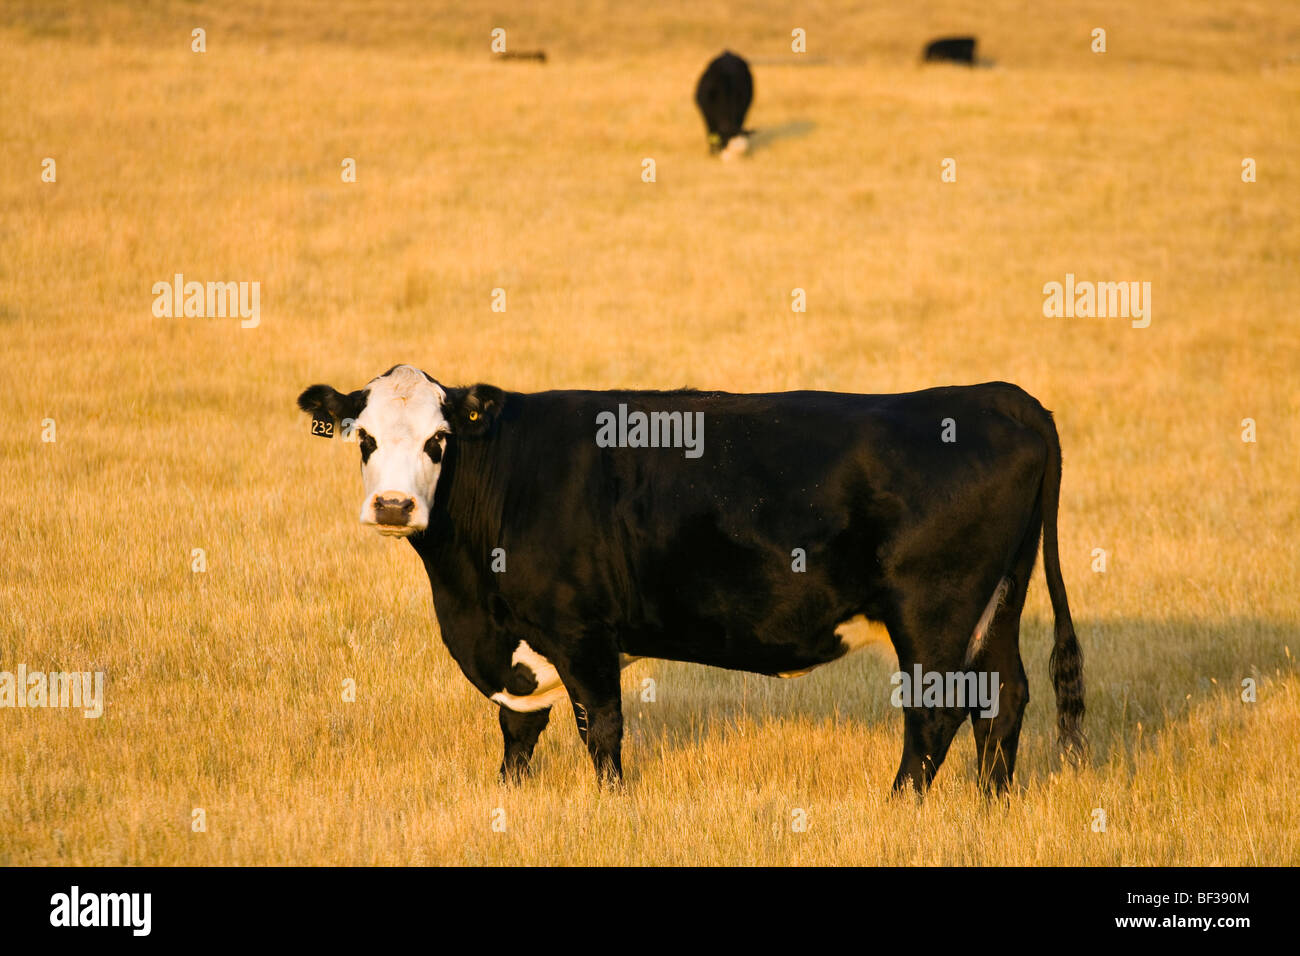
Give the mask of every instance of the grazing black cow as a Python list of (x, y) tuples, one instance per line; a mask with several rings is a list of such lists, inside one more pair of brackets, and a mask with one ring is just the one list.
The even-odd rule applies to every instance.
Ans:
[(520, 394), (485, 385), (446, 387), (412, 366), (397, 366), (350, 394), (314, 384), (297, 401), (317, 419), (355, 419), (365, 491), (360, 520), (381, 533), (407, 537), (427, 570), (443, 640), (470, 682), (500, 706), (506, 779), (523, 774), (552, 707), (568, 696), (601, 781), (621, 778), (620, 655), (647, 656), (788, 677), (840, 658), (860, 645), (852, 623), (883, 622), (897, 652), (901, 674), (995, 675), (992, 708), (958, 705), (948, 698), (903, 703), (904, 743), (894, 787), (928, 787), (961, 723), (970, 716), (984, 784), (1000, 791), (1011, 781), (1028, 687), (1019, 652), (1019, 623), (1041, 530), (1046, 581), (1056, 620), (1051, 662), (1060, 742), (1068, 754), (1084, 753), (1082, 654), (1072, 624), (1056, 546), (1061, 457), (1052, 415), (1020, 388), (1001, 382), (900, 394), (560, 391)]
[(547, 62), (547, 56), (544, 50), (535, 50), (533, 51), (506, 51), (496, 55), (496, 59), (505, 60), (528, 61), (535, 61), (543, 64)]
[(953, 62), (973, 66), (975, 62), (976, 38), (972, 36), (961, 36), (936, 39), (928, 44), (923, 53), (923, 60), (927, 62)]
[(744, 120), (753, 98), (753, 85), (751, 72), (745, 60), (729, 51), (725, 51), (708, 64), (697, 85), (695, 99), (705, 121), (711, 153), (723, 152), (725, 158), (746, 151), (750, 132), (744, 129)]

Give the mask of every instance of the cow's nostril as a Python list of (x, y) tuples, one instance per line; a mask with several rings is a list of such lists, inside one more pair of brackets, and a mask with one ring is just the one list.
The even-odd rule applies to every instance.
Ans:
[(388, 496), (377, 494), (374, 499), (373, 508), (376, 523), (382, 526), (403, 526), (408, 524), (416, 506), (416, 500), (409, 495), (395, 494)]

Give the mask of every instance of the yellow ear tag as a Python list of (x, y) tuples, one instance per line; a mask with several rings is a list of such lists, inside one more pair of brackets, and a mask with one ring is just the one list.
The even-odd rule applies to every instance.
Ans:
[(471, 411), (468, 416), (470, 421), (476, 421), (480, 414), (476, 411)]

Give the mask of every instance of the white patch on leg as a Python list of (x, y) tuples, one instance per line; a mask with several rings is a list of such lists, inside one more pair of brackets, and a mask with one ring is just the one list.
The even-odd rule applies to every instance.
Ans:
[(973, 631), (965, 658), (965, 665), (969, 666), (982, 650), (983, 642), (995, 616), (1005, 597), (1010, 585), (1009, 579), (1004, 577), (1000, 580)]
[(537, 683), (537, 687), (532, 694), (522, 696), (511, 694), (504, 690), (492, 695), (492, 700), (516, 712), (532, 712), (548, 708), (567, 696), (567, 691), (560, 679), (556, 668), (543, 656), (531, 648), (526, 641), (521, 641), (510, 659), (512, 667), (522, 664), (531, 671)]

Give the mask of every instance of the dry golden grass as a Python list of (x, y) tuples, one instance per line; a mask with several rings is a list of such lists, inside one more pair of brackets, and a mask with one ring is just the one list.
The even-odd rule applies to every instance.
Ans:
[[(937, 4), (924, 15), (827, 2), (801, 22), (770, 0), (733, 15), (722, 4), (588, 5), (565, 0), (519, 15), (367, 2), (326, 16), (307, 4), (86, 3), (5, 5), (0, 20), (0, 308), (7, 426), (1, 435), (0, 669), (105, 669), (108, 707), (99, 721), (58, 710), (0, 710), (0, 863), (1273, 864), (1300, 862), (1294, 815), (1300, 723), (1297, 467), (1300, 260), (1298, 114), (1300, 10), (1283, 4), (1155, 1), (1118, 14), (1099, 4)], [(888, 706), (888, 646), (791, 682), (646, 660), (625, 671), (627, 792), (600, 795), (570, 719), (556, 715), (537, 752), (538, 778), (514, 789), (495, 783), (500, 743), (494, 711), (462, 678), (438, 639), (426, 578), (411, 550), (358, 527), (355, 447), (312, 440), (293, 398), (315, 380), (351, 388), (399, 360), (451, 382), (488, 381), (512, 389), (640, 386), (891, 391), (1002, 378), (1019, 383), (1056, 411), (1066, 456), (1061, 523), (1064, 572), (1087, 660), (1092, 767), (1054, 773), (1047, 598), (1036, 576), (1022, 633), (1032, 692), (1014, 798), (988, 805), (976, 790), (969, 728), (963, 731), (926, 802), (887, 799), (901, 744), (900, 716)], [(702, 63), (726, 44), (757, 60), (754, 126), (791, 131), (736, 165), (710, 161), (689, 94)], [(220, 319), (154, 319), (150, 286), (175, 274), (262, 282), (261, 327)], [(1043, 319), (1041, 285), (1064, 276), (1152, 281), (1153, 321)], [(914, 54), (931, 34), (976, 30), (996, 70), (918, 69)], [(491, 63), (487, 32), (500, 24), (516, 48), (546, 47), (548, 65)], [(809, 29), (809, 61), (786, 53), (794, 26)], [(1107, 55), (1087, 51), (1092, 26), (1110, 30)], [(189, 52), (192, 27), (208, 28), (208, 53)], [(944, 156), (958, 158), (959, 182), (939, 183)], [(1240, 182), (1242, 157), (1258, 159), (1259, 183)], [(359, 183), (340, 183), (342, 158), (357, 158)], [(489, 311), (492, 288), (508, 289), (508, 313)], [(1239, 700), (1242, 677), (1259, 681), (1258, 703)], [(1092, 548), (1109, 550), (1107, 574), (1091, 573)], [(808, 313), (789, 311), (792, 288), (807, 289)], [(44, 156), (57, 159), (58, 183), (39, 181)], [(191, 548), (207, 550), (207, 573), (190, 572)], [(1258, 444), (1239, 440), (1245, 417), (1258, 421)], [(207, 810), (207, 833), (190, 832), (192, 808)], [(657, 159), (658, 182), (640, 182), (645, 156)], [(57, 420), (57, 443), (40, 442), (45, 417)], [(639, 700), (645, 676), (659, 684), (655, 703)], [(1091, 832), (1092, 809), (1106, 809), (1107, 832)], [(808, 812), (808, 831), (791, 832), (793, 810)]]

